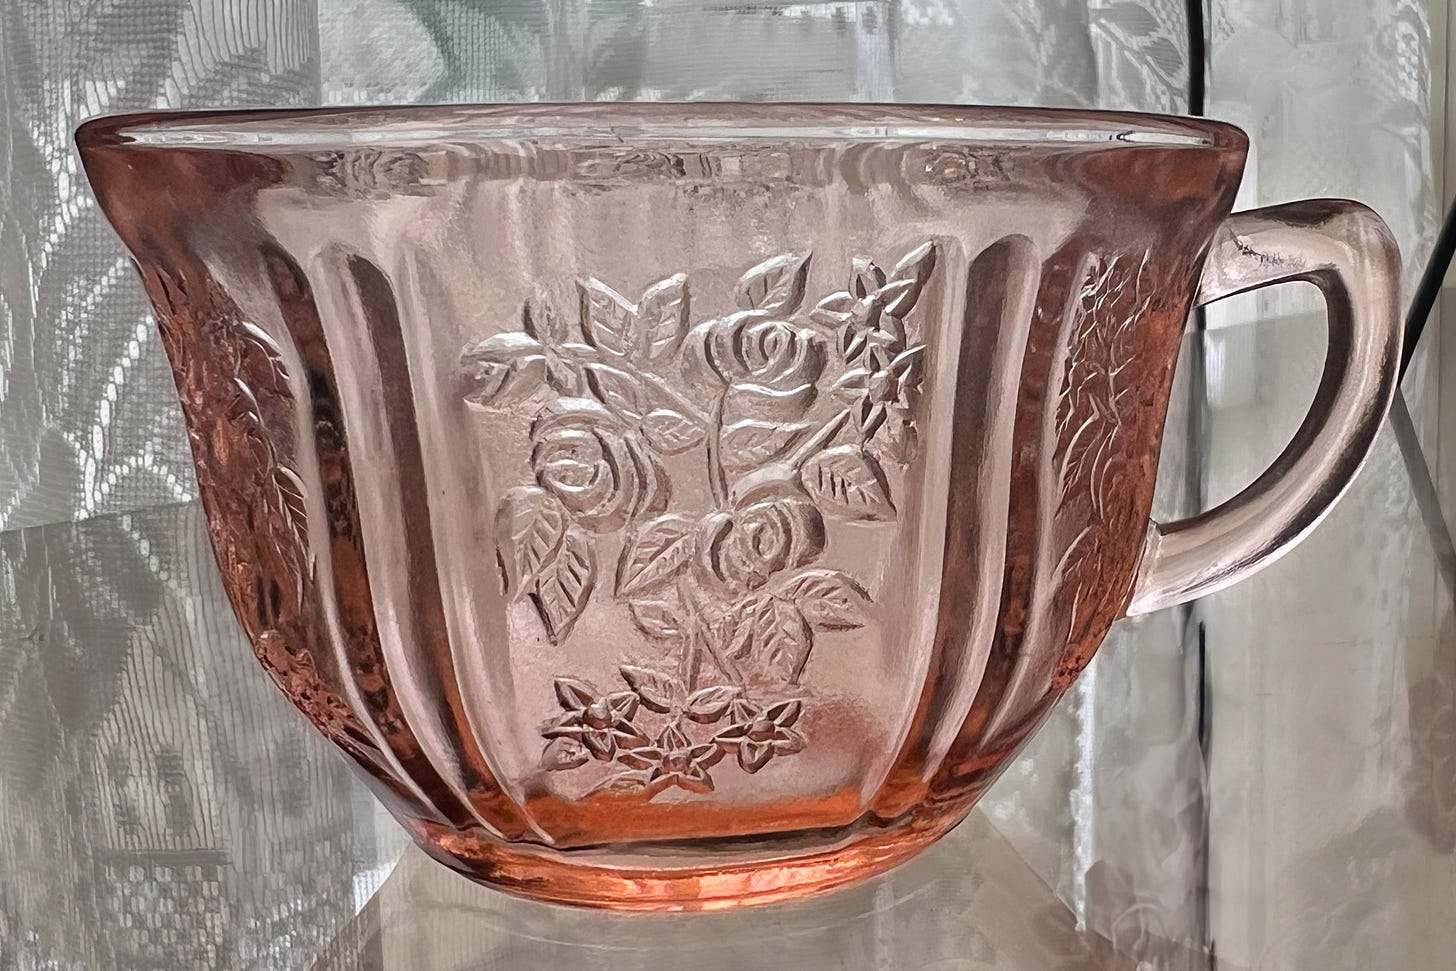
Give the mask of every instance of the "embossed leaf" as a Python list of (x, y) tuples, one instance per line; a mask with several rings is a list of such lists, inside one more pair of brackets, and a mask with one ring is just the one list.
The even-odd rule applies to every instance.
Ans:
[(729, 657), (740, 660), (749, 658), (754, 655), (758, 638), (758, 628), (761, 622), (766, 623), (765, 616), (772, 607), (772, 596), (767, 594), (755, 594), (738, 601), (722, 621), (722, 641)]
[(626, 357), (637, 344), (636, 307), (622, 295), (612, 288), (593, 278), (578, 281), (581, 306), (581, 322), (583, 335), (591, 346), (620, 357)]
[(902, 467), (908, 467), (916, 456), (918, 439), (914, 423), (899, 415), (890, 418), (876, 440), (877, 452)]
[(295, 599), (302, 599), (305, 580), (310, 570), (308, 551), (307, 518), (303, 483), (291, 469), (277, 464), (272, 470), (270, 478), (271, 489), (268, 539), (285, 563), (292, 580), (292, 593)]
[(593, 703), (596, 699), (597, 692), (591, 685), (575, 679), (563, 677), (557, 677), (553, 684), (554, 690), (558, 701), (564, 709), (570, 710), (581, 709)]
[(812, 456), (803, 466), (802, 479), (805, 490), (813, 497), (824, 512), (852, 520), (885, 521), (895, 519), (896, 511), (891, 499), (885, 474), (878, 462), (858, 445), (841, 445)]
[(568, 737), (580, 737), (585, 731), (582, 721), (582, 712), (578, 710), (570, 710), (545, 722), (541, 727), (541, 733), (545, 738)]
[(735, 383), (729, 387), (724, 406), (725, 413), (733, 415), (755, 416), (761, 419), (779, 419), (791, 417), (802, 417), (816, 396), (816, 385), (811, 380), (781, 388), (746, 382)]
[(560, 343), (568, 339), (569, 329), (566, 324), (554, 311), (545, 299), (540, 299), (535, 306), (528, 302), (523, 306), (522, 317), (522, 329), (524, 333), (545, 345), (550, 345)]
[(565, 340), (558, 343), (555, 348), (563, 359), (582, 364), (588, 363), (597, 358), (597, 352), (591, 345), (575, 340)]
[(886, 284), (886, 275), (871, 259), (857, 257), (852, 260), (852, 268), (850, 290), (855, 297), (864, 297), (877, 291)]
[(771, 460), (781, 456), (800, 439), (809, 427), (801, 423), (778, 423), (753, 420), (741, 420), (724, 428), (721, 439), (721, 454), (724, 465), (731, 471), (736, 472), (758, 467)]
[(683, 690), (681, 684), (671, 675), (651, 669), (629, 665), (624, 665), (619, 668), (622, 678), (638, 695), (646, 707), (659, 713), (667, 713), (682, 701)]
[(925, 345), (921, 344), (912, 346), (898, 354), (890, 361), (888, 368), (895, 377), (903, 379), (914, 370), (925, 354)]
[(276, 511), (289, 537), (300, 551), (307, 549), (307, 517), (303, 482), (297, 474), (285, 466), (274, 466), (272, 477)]
[(544, 747), (540, 762), (542, 768), (552, 771), (565, 770), (579, 767), (589, 762), (590, 754), (580, 741), (573, 738), (559, 737), (552, 740)]
[(850, 323), (853, 330), (858, 331), (872, 330), (878, 328), (883, 311), (883, 300), (881, 294), (877, 291), (856, 301), (850, 311)]
[(833, 383), (830, 390), (831, 395), (846, 403), (856, 403), (862, 397), (869, 387), (871, 375), (867, 369), (860, 367), (846, 369)]
[(481, 407), (500, 407), (526, 398), (539, 387), (544, 377), (544, 359), (519, 365), (513, 364), (484, 364), (477, 368), (470, 377), (464, 398), (468, 403)]
[(811, 626), (816, 630), (825, 631), (846, 630), (861, 627), (866, 621), (865, 608), (871, 601), (868, 592), (854, 579), (838, 571), (822, 569), (812, 569), (799, 574), (785, 585), (785, 593), (800, 609)]
[(652, 775), (651, 770), (643, 769), (621, 771), (608, 777), (589, 790), (586, 794), (590, 795), (601, 792), (626, 793), (638, 792), (647, 787)]
[(875, 293), (872, 298), (879, 308), (881, 318), (898, 321), (899, 317), (905, 310), (891, 309), (902, 307), (905, 301), (915, 290), (914, 281), (906, 280), (888, 283)]
[(797, 310), (804, 297), (810, 255), (785, 254), (768, 259), (747, 271), (739, 280), (735, 295), (738, 306), (745, 310), (758, 309), (777, 314), (788, 314)]
[(229, 421), (243, 423), (254, 427), (262, 425), (261, 408), (251, 387), (242, 378), (233, 378), (232, 385), (233, 395), (229, 403), (228, 414)]
[(886, 312), (899, 317), (905, 316), (916, 304), (937, 263), (937, 250), (934, 242), (929, 241), (912, 250), (898, 261), (892, 273), (892, 279), (896, 281), (908, 281), (913, 284), (901, 295), (886, 305)]
[(574, 526), (568, 527), (557, 555), (542, 570), (537, 580), (532, 599), (545, 625), (548, 638), (553, 644), (558, 644), (567, 637), (587, 604), (595, 581), (595, 564), (591, 544), (586, 534)]
[(677, 604), (665, 601), (649, 600), (635, 600), (629, 603), (629, 612), (636, 627), (648, 636), (663, 639), (675, 639), (683, 636), (685, 621)]
[(886, 314), (881, 316), (881, 324), (876, 335), (880, 338), (880, 346), (893, 354), (898, 353), (904, 348), (908, 337), (908, 331), (902, 318)]
[(846, 363), (854, 363), (863, 355), (869, 343), (870, 336), (874, 331), (857, 328), (851, 324), (846, 326), (840, 331), (839, 338), (841, 355)]
[(276, 393), (284, 393), (287, 389), (288, 373), (284, 362), (281, 348), (267, 332), (247, 321), (239, 321), (237, 327), (244, 351), (251, 350), (260, 360), (260, 366), (255, 370), (267, 376), (263, 386)]
[(534, 486), (525, 486), (509, 490), (502, 499), (496, 518), (496, 528), (500, 548), (498, 553), (504, 576), (506, 595), (513, 595), (529, 587), (555, 556), (565, 534), (568, 523), (564, 509), (552, 495)]
[(704, 688), (695, 692), (688, 698), (685, 706), (690, 718), (698, 722), (706, 724), (718, 721), (728, 710), (733, 701), (741, 695), (741, 689), (735, 686), (718, 685)]
[(461, 358), (465, 400), (480, 407), (495, 407), (524, 399), (537, 390), (546, 378), (546, 358), (541, 343), (521, 332), (509, 332), (495, 335), (466, 349)]
[(856, 300), (852, 294), (846, 291), (840, 291), (822, 298), (810, 313), (810, 321), (830, 329), (836, 329), (850, 320)]
[(606, 699), (608, 705), (613, 714), (620, 719), (631, 719), (636, 714), (640, 699), (633, 691), (619, 691), (608, 695)]
[(619, 562), (616, 581), (616, 591), (619, 596), (631, 596), (660, 588), (677, 576), (686, 566), (691, 555), (691, 540), (694, 522), (682, 515), (668, 514), (644, 523), (636, 533), (624, 546)]
[(644, 349), (649, 359), (656, 360), (669, 356), (677, 349), (687, 329), (689, 310), (689, 298), (686, 275), (679, 273), (652, 285), (644, 294), (637, 308), (637, 321), (646, 345)]
[(678, 412), (668, 409), (653, 409), (642, 420), (642, 430), (645, 438), (657, 450), (667, 455), (679, 454), (694, 447), (703, 441), (706, 433), (702, 427)]
[(759, 661), (766, 671), (792, 683), (797, 683), (812, 646), (811, 629), (803, 613), (797, 605), (773, 597), (759, 625), (759, 642), (756, 646)]
[(888, 415), (887, 407), (867, 400), (862, 402), (853, 409), (852, 415), (861, 438), (866, 441), (872, 438), (884, 423)]
[(630, 420), (639, 419), (643, 413), (642, 396), (636, 381), (627, 373), (605, 364), (593, 363), (585, 368), (587, 384), (593, 395), (612, 411)]
[(637, 768), (650, 768), (660, 763), (662, 754), (661, 749), (655, 744), (645, 744), (629, 749), (619, 751), (618, 760), (623, 764)]
[(668, 751), (679, 751), (689, 746), (689, 738), (674, 724), (668, 724), (658, 736), (655, 742), (658, 748)]
[(561, 394), (571, 397), (580, 397), (586, 394), (585, 374), (578, 363), (554, 351), (547, 354), (545, 364), (545, 378), (549, 386)]
[(812, 631), (803, 613), (796, 604), (774, 596), (757, 595), (746, 599), (737, 606), (735, 619), (728, 633), (727, 648), (731, 657), (752, 662), (766, 673), (788, 681), (796, 681), (812, 647)]

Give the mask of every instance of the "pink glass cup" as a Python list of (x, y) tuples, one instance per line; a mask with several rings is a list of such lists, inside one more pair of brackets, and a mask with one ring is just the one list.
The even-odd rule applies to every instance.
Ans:
[[(361, 767), (383, 801), (430, 854), (470, 877), (533, 898), (624, 909), (712, 908), (799, 895), (871, 875), (904, 860), (959, 822), (1094, 653), (1114, 619), (1185, 601), (1235, 581), (1276, 557), (1319, 520), (1358, 470), (1391, 397), (1398, 354), (1396, 250), (1380, 218), (1351, 201), (1305, 201), (1230, 216), (1248, 142), (1224, 123), (1130, 114), (952, 107), (619, 104), (141, 115), (88, 122), (77, 137), (96, 195), (140, 267), (176, 375), (217, 560), (233, 604), (265, 669), (305, 715)], [(1191, 307), (1294, 279), (1315, 283), (1326, 297), (1331, 344), (1311, 414), (1270, 470), (1228, 503), (1187, 521), (1148, 522), (1176, 351)]]

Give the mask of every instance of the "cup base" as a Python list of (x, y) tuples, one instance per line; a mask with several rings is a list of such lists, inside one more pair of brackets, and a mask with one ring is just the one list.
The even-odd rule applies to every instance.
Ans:
[(678, 855), (643, 852), (639, 853), (571, 851), (567, 853), (537, 847), (507, 846), (490, 838), (417, 821), (405, 822), (417, 844), (435, 860), (478, 883), (517, 896), (544, 902), (595, 909), (641, 912), (680, 912), (726, 910), (803, 898), (879, 875), (905, 862), (953, 829), (961, 816), (931, 824), (911, 822), (887, 828), (860, 829), (826, 849), (735, 854), (732, 862), (709, 866), (710, 857), (687, 850)]

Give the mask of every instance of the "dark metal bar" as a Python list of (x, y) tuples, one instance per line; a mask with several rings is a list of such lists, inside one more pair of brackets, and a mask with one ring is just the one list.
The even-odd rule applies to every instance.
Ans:
[(1413, 293), (1405, 322), (1400, 377), (1404, 377), (1414, 356), (1416, 349), (1439, 295), (1443, 281), (1456, 253), (1456, 201), (1448, 210), (1421, 278)]
[[(1187, 462), (1185, 477), (1185, 501), (1193, 511), (1201, 511), (1207, 507), (1205, 463), (1207, 432), (1207, 369), (1206, 348), (1207, 322), (1205, 310), (1200, 307), (1194, 310), (1194, 335), (1186, 365), (1189, 370), (1189, 404), (1185, 430)], [(1188, 634), (1194, 634), (1198, 720), (1197, 741), (1206, 772), (1212, 757), (1211, 710), (1207, 708), (1209, 671), (1207, 659), (1207, 633), (1197, 602), (1182, 607), (1181, 625), (1186, 646), (1189, 641)], [(1206, 114), (1206, 75), (1209, 68), (1204, 0), (1186, 0), (1186, 20), (1188, 35), (1188, 113), (1199, 116)], [(1209, 825), (1208, 794), (1202, 793), (1203, 806), (1201, 842), (1195, 865), (1198, 871), (1196, 939), (1205, 946), (1210, 968), (1216, 966), (1216, 942), (1213, 938), (1209, 891), (1212, 834)]]
[(1436, 487), (1404, 398), (1397, 393), (1390, 412), (1389, 420), (1405, 465), (1412, 493), (1432, 545), (1438, 571), (1450, 596), (1456, 599), (1456, 548), (1442, 512)]
[(1188, 110), (1191, 115), (1204, 115), (1206, 111), (1206, 91), (1207, 45), (1205, 25), (1204, 0), (1187, 0), (1188, 49)]

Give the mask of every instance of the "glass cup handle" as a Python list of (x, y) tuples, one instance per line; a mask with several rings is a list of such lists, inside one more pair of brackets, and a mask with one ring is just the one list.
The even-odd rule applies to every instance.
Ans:
[(1341, 200), (1307, 200), (1231, 215), (1214, 238), (1196, 298), (1197, 305), (1290, 280), (1314, 283), (1324, 294), (1328, 325), (1328, 350), (1320, 383), (1309, 412), (1291, 441), (1270, 467), (1238, 495), (1200, 515), (1164, 524), (1150, 524), (1126, 614), (1137, 615), (1182, 603), (1235, 583), (1281, 556), (1321, 520), (1352, 481), (1368, 453), (1394, 394), (1401, 344), (1398, 298), (1399, 254), (1393, 237), (1381, 218), (1362, 204)]

